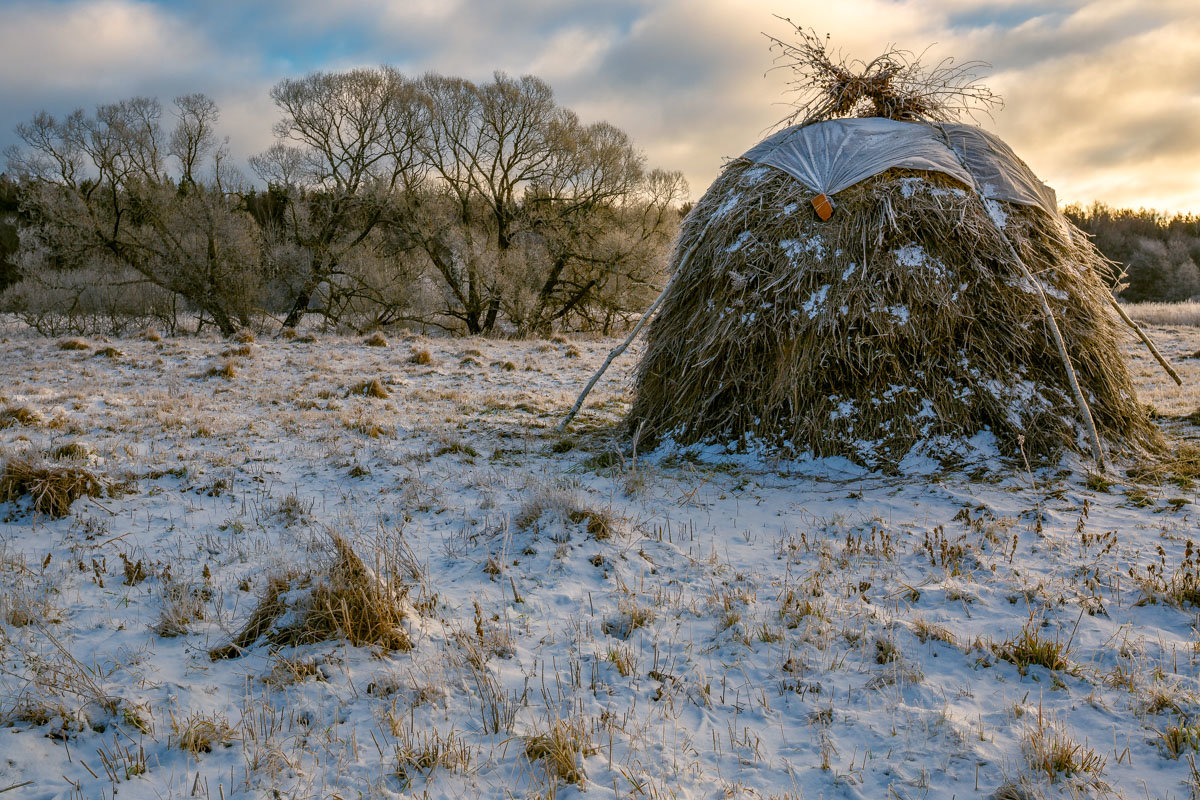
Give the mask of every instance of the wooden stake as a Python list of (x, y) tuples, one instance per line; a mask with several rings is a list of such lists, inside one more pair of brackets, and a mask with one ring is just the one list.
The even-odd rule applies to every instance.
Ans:
[(1111, 293), (1106, 293), (1110, 303), (1124, 322), (1134, 331), (1167, 373), (1178, 385), (1182, 386), (1183, 382), (1181, 378), (1157, 348), (1154, 343), (1144, 331), (1124, 310), (1116, 299)]
[[(1015, 247), (1000, 225), (988, 214), (986, 214), (1006, 246), (1011, 257), (1037, 292), (1042, 310), (1072, 391), (1077, 412), (1090, 438), (1093, 456), (1099, 468), (1103, 473), (1106, 469), (1102, 447), (1090, 408), (1081, 390), (1063, 338), (1040, 282), (1031, 272), (1020, 257)], [(954, 148), (943, 126), (938, 126), (946, 145), (955, 156), (966, 171), (970, 174), (964, 161)], [(972, 181), (972, 188), (987, 212), (986, 200), (979, 186)]]
[(643, 327), (655, 313), (667, 295), (676, 278), (683, 270), (706, 233), (714, 218), (710, 218), (691, 245), (681, 258), (678, 266), (660, 294), (639, 320), (626, 339), (611, 352), (599, 369), (586, 384), (572, 408), (555, 429), (562, 433), (580, 410), (587, 396), (614, 360), (623, 353), (634, 340)]

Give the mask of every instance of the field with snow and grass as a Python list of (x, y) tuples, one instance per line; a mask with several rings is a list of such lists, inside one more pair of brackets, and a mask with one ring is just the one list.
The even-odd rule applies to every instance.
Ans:
[(1189, 384), (1177, 390), (1130, 340), (1137, 381), (1177, 442), (1169, 464), (1124, 463), (1099, 476), (1080, 463), (1033, 472), (994, 460), (889, 478), (835, 459), (779, 462), (710, 449), (632, 453), (619, 435), (634, 351), (606, 375), (568, 435), (553, 428), (614, 342), (340, 337), (50, 340), (10, 326), (0, 337), (0, 792), (4, 798), (896, 798), (1091, 796), (1183, 798), (1200, 796), (1200, 461), (1198, 417), (1200, 328), (1151, 329)]

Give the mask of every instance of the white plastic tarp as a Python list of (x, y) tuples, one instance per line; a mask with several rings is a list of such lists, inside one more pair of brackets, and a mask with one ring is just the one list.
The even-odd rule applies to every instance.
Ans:
[(1043, 208), (1052, 214), (1058, 209), (1055, 191), (1042, 183), (1022, 160), (996, 135), (973, 126), (958, 124), (946, 124), (940, 126), (945, 132), (958, 156), (963, 160), (984, 197)]
[[(979, 191), (987, 198), (1042, 207), (1050, 213), (1056, 213), (1056, 197), (998, 137), (969, 125), (934, 126), (879, 118), (858, 118), (820, 122), (804, 126), (793, 126), (777, 132), (746, 152), (743, 157), (756, 163), (772, 166), (787, 172), (816, 193), (831, 195), (893, 167), (942, 172)], [(947, 137), (954, 149), (947, 147)]]

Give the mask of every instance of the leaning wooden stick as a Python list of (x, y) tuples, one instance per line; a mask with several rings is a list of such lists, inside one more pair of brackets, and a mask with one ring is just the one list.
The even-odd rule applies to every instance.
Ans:
[(626, 339), (611, 352), (599, 369), (592, 377), (585, 386), (572, 408), (555, 429), (561, 432), (565, 430), (567, 426), (581, 409), (586, 397), (614, 360), (623, 353), (636, 337), (644, 325), (653, 315), (666, 296), (674, 280), (674, 275), (668, 281), (663, 290), (658, 297), (641, 317)]
[(1105, 461), (1097, 430), (1088, 404), (1083, 395), (1061, 333), (1040, 282), (1030, 271), (1020, 258), (1014, 246), (997, 224), (996, 229), (1004, 240), (1014, 260), (1020, 267), (1029, 283), (1036, 288), (1045, 318), (1067, 375), (1068, 381), (1073, 393), (1076, 407), (1080, 417), (1089, 435), (1092, 447), (1092, 453), (1101, 471), (1105, 470)]
[(555, 429), (560, 432), (564, 431), (582, 407), (587, 396), (614, 360), (625, 351), (634, 340), (644, 326), (652, 317), (667, 295), (676, 278), (685, 268), (691, 256), (702, 240), (713, 220), (711, 218), (681, 258), (676, 269), (660, 294), (643, 315), (625, 340), (612, 351), (581, 392), (572, 408)]
[(1144, 331), (1122, 308), (1116, 298), (1109, 294), (1108, 300), (1121, 318), (1138, 336), (1161, 366), (1178, 385), (1182, 386), (1183, 382), (1181, 378), (1161, 353), (1154, 343)]
[[(1092, 454), (1100, 470), (1106, 469), (1102, 446), (1089, 406), (1081, 390), (1062, 335), (1040, 281), (1033, 274), (1021, 258), (1011, 240), (1004, 231), (1003, 227), (988, 214), (988, 218), (992, 219), (993, 227), (1000, 237), (1014, 262), (1018, 265), (1027, 281), (1036, 290), (1044, 317), (1064, 368), (1078, 414), (1090, 438)], [(964, 170), (970, 172), (961, 153), (955, 149), (943, 125), (938, 128), (947, 147), (958, 159)], [(981, 189), (976, 183), (971, 187), (986, 210), (987, 201)]]

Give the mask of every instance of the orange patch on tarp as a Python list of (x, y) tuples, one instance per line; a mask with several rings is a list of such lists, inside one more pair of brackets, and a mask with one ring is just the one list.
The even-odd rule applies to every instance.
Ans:
[(819, 218), (824, 221), (830, 219), (833, 211), (833, 206), (829, 197), (822, 193), (813, 198), (811, 202)]

